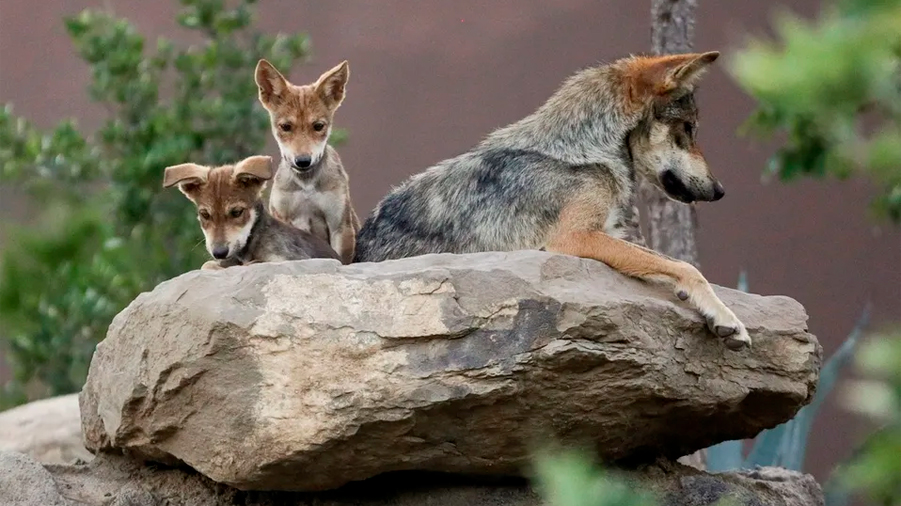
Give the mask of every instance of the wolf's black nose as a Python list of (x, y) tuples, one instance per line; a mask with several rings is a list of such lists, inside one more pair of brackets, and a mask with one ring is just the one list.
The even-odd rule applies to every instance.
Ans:
[(716, 201), (721, 199), (725, 195), (725, 191), (724, 188), (721, 183), (717, 182), (714, 185), (714, 191), (713, 200)]
[(302, 168), (306, 168), (310, 166), (312, 161), (311, 156), (307, 155), (302, 155), (295, 157), (294, 162), (295, 166)]
[(225, 259), (228, 255), (228, 246), (218, 246), (213, 248), (212, 253), (213, 257), (220, 260)]

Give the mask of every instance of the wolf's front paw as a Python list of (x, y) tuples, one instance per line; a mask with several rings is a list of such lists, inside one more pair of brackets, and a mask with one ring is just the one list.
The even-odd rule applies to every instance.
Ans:
[(201, 270), (220, 270), (224, 268), (225, 267), (222, 267), (218, 261), (212, 260), (210, 260), (206, 262), (201, 266)]
[(708, 328), (719, 337), (723, 339), (727, 347), (732, 350), (739, 350), (751, 346), (751, 340), (746, 328), (730, 310), (723, 308), (724, 310), (718, 311), (716, 316), (707, 316), (706, 320)]
[(683, 301), (688, 300), (706, 319), (707, 325), (711, 332), (723, 339), (727, 347), (733, 350), (738, 350), (751, 346), (751, 340), (745, 327), (735, 315), (716, 295), (708, 283), (698, 275), (698, 279), (690, 280), (674, 287), (674, 292), (677, 298)]

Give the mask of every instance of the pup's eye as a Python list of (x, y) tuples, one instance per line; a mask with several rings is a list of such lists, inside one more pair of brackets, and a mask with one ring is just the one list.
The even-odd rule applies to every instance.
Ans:
[(689, 122), (685, 122), (684, 125), (684, 130), (686, 134), (690, 137), (693, 137), (694, 130), (694, 126)]
[(243, 215), (244, 209), (242, 208), (234, 208), (229, 211), (229, 215), (233, 218), (238, 218)]
[(199, 217), (200, 215), (201, 219), (206, 220), (210, 219), (211, 216), (209, 212), (205, 209), (201, 209), (199, 212)]
[(315, 122), (313, 125), (314, 130), (318, 132), (322, 131), (325, 127), (325, 123), (321, 122)]
[(279, 129), (284, 132), (290, 132), (292, 129), (292, 125), (289, 123), (281, 123), (283, 124), (279, 124)]

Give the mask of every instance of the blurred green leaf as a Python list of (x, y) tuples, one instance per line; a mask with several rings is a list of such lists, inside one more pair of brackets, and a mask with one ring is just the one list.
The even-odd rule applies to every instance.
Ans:
[[(836, 485), (828, 489), (833, 496), (845, 497), (852, 491), (862, 491), (873, 504), (895, 506), (901, 503), (901, 404), (901, 331), (886, 331), (863, 344), (857, 358), (857, 366), (871, 388), (876, 390), (880, 407), (874, 410), (872, 404), (877, 399), (861, 399), (859, 389), (850, 389), (844, 396), (846, 406), (871, 419), (879, 427), (867, 439), (862, 447), (849, 462), (837, 471)], [(868, 400), (870, 403), (861, 403), (861, 400)]]
[(585, 453), (574, 451), (562, 451), (560, 452), (546, 452), (535, 459), (535, 480), (537, 488), (549, 506), (650, 506), (658, 503), (654, 497), (644, 492), (632, 489), (625, 482), (597, 468)]
[(803, 176), (847, 178), (856, 173), (864, 173), (878, 184), (879, 190), (873, 201), (874, 210), (896, 223), (901, 223), (901, 137), (901, 0), (845, 0), (828, 3), (816, 21), (807, 21), (781, 10), (774, 20), (776, 41), (751, 40), (731, 62), (729, 70), (742, 87), (758, 101), (758, 107), (742, 128), (743, 132), (763, 136), (785, 133), (785, 143), (774, 155), (766, 170), (787, 182)]

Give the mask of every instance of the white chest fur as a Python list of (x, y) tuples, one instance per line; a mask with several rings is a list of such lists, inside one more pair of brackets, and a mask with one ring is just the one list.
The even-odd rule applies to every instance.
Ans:
[(277, 214), (284, 218), (296, 227), (311, 232), (329, 242), (330, 235), (340, 227), (340, 220), (344, 213), (344, 203), (340, 196), (330, 192), (317, 191), (314, 184), (296, 181), (290, 190), (285, 190), (278, 187), (274, 188), (271, 196), (273, 208)]

